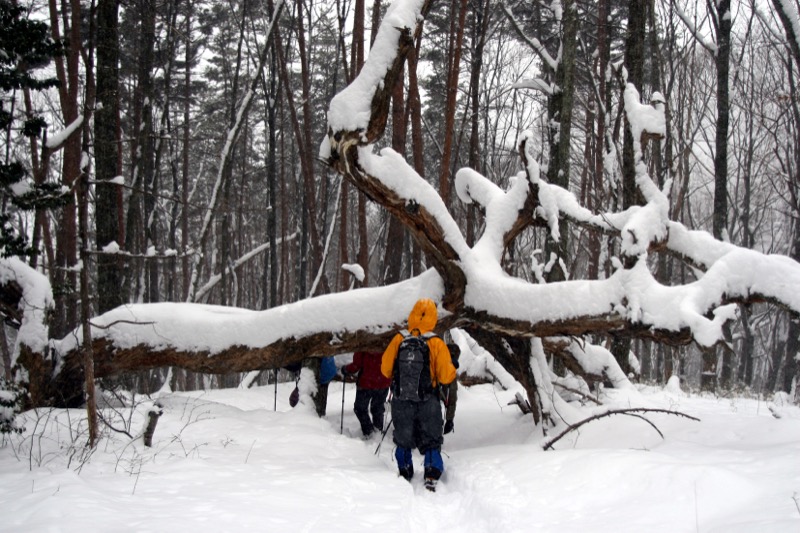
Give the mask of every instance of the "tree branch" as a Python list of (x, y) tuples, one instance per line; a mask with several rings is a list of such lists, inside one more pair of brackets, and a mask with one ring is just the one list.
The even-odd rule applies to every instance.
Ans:
[(656, 430), (663, 439), (663, 433), (650, 421), (637, 413), (646, 413), (650, 412), (667, 414), (684, 417), (694, 421), (700, 421), (700, 419), (684, 413), (677, 411), (653, 408), (629, 408), (627, 409), (620, 409), (610, 410), (600, 414), (592, 416), (568, 427), (557, 436), (543, 444), (543, 450), (553, 449), (553, 445), (571, 432), (590, 422), (614, 415), (620, 414), (624, 415), (633, 416), (644, 420)]

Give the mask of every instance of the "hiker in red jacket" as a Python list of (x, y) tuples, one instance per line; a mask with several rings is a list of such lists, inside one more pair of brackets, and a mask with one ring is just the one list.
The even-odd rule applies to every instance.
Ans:
[(358, 373), (356, 398), (354, 404), (354, 411), (360, 423), (365, 438), (370, 436), (375, 431), (381, 432), (383, 428), (385, 405), (391, 379), (385, 377), (381, 371), (382, 352), (355, 352), (353, 362), (341, 368), (343, 375)]

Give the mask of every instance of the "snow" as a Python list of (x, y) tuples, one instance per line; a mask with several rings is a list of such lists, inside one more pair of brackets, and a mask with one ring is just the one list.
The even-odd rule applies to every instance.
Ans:
[[(558, 67), (558, 60), (552, 57), (542, 43), (537, 39), (529, 35), (522, 30), (522, 25), (508, 5), (504, 1), (501, 6), (505, 13), (507, 18), (521, 37), (532, 49), (536, 51), (539, 56), (551, 71), (555, 72)], [(558, 15), (560, 20), (560, 9)]]
[(20, 301), (21, 310), (23, 314), (21, 323), (16, 338), (12, 358), (12, 364), (16, 361), (21, 345), (25, 345), (37, 353), (42, 353), (47, 345), (48, 341), (48, 333), (45, 320), (47, 313), (53, 306), (53, 296), (48, 279), (42, 274), (32, 269), (16, 257), (0, 259), (0, 284), (6, 284), (13, 281), (17, 282), (22, 290), (22, 297)]
[(83, 123), (84, 117), (80, 115), (63, 130), (52, 135), (48, 136), (46, 143), (47, 148), (51, 149), (55, 149), (61, 146)]
[(121, 250), (121, 249), (119, 245), (116, 241), (111, 241), (111, 242), (103, 247), (102, 250), (103, 253), (114, 254), (118, 254)]
[[(163, 410), (150, 449), (143, 446), (141, 436), (152, 401), (141, 401), (135, 408), (120, 410), (134, 439), (107, 430), (92, 455), (84, 450), (85, 424), (82, 411), (50, 410), (26, 413), (26, 434), (8, 437), (0, 451), (0, 504), (5, 511), (0, 532), (164, 531), (221, 532), (259, 531), (512, 532), (532, 531), (612, 533), (743, 532), (795, 533), (800, 525), (800, 514), (796, 506), (800, 484), (800, 409), (752, 399), (699, 396), (681, 392), (673, 381), (666, 389), (608, 390), (601, 396), (604, 406), (569, 404), (585, 417), (612, 408), (627, 408), (632, 399), (652, 407), (676, 410), (700, 418), (700, 422), (662, 414), (646, 414), (665, 438), (641, 419), (617, 415), (590, 423), (558, 442), (554, 451), (542, 451), (543, 435), (516, 407), (506, 405), (519, 389), (504, 390), (491, 384), (460, 388), (454, 433), (444, 436), (445, 473), (436, 494), (425, 491), (418, 472), (411, 485), (397, 476), (390, 430), (376, 455), (379, 437), (363, 442), (352, 408), (356, 387), (345, 384), (344, 434), (339, 434), (343, 383), (334, 381), (329, 388), (328, 415), (320, 420), (304, 402), (291, 410), (287, 400), (294, 383), (279, 384), (276, 411), (274, 386), (167, 394), (157, 398)], [(415, 451), (415, 470), (420, 473), (422, 458)], [(773, 418), (769, 406), (782, 416)]]
[[(454, 330), (453, 339), (462, 347), (461, 371), (490, 378), (493, 383), (460, 390), (455, 434), (445, 436), (445, 475), (439, 492), (429, 495), (416, 480), (411, 486), (396, 476), (390, 435), (376, 454), (377, 441), (363, 442), (352, 410), (355, 388), (335, 381), (329, 388), (328, 417), (319, 420), (308, 401), (318, 385), (307, 368), (300, 373), (301, 404), (290, 410), (287, 399), (295, 383), (280, 384), (277, 396), (273, 387), (182, 393), (163, 392), (130, 408), (105, 409), (104, 415), (137, 438), (107, 430), (95, 451), (86, 450), (84, 411), (51, 409), (26, 412), (26, 434), (6, 437), (0, 448), (0, 503), (5, 512), (0, 531), (211, 531), (288, 530), (357, 531), (376, 528), (387, 531), (422, 531), (763, 532), (797, 531), (800, 526), (800, 408), (783, 404), (687, 394), (674, 377), (663, 390), (632, 385), (607, 350), (573, 339), (568, 349), (587, 370), (605, 375), (616, 388), (593, 392), (604, 404), (580, 404), (582, 395), (559, 390), (566, 387), (590, 393), (569, 375), (552, 381), (540, 338), (531, 340), (530, 368), (541, 388), (543, 406), (558, 425), (546, 434), (509, 402), (523, 391), (506, 370), (464, 333)], [(533, 324), (615, 313), (635, 323), (672, 330), (688, 328), (701, 345), (713, 344), (736, 309), (722, 300), (758, 294), (800, 312), (800, 266), (789, 258), (743, 250), (668, 220), (668, 196), (652, 182), (644, 165), (637, 165), (636, 182), (648, 203), (619, 213), (592, 213), (580, 206), (573, 194), (541, 179), (535, 158), (502, 189), (473, 170), (458, 171), (455, 191), (464, 203), (478, 202), (486, 214), (484, 232), (471, 248), (436, 190), (394, 150), (359, 146), (359, 167), (412, 206), (418, 205), (434, 218), (466, 279), (464, 304), (474, 311)], [(92, 338), (108, 338), (118, 349), (138, 346), (214, 354), (236, 345), (255, 348), (323, 332), (387, 331), (401, 328), (418, 298), (443, 299), (445, 285), (437, 272), (433, 270), (387, 287), (370, 287), (312, 298), (263, 311), (189, 303), (128, 304), (92, 319)], [(607, 279), (534, 284), (507, 275), (500, 266), (504, 240), (533, 189), (538, 190), (537, 216), (546, 221), (556, 240), (561, 215), (621, 235), (625, 255), (638, 259), (632, 268), (619, 268)], [(360, 76), (334, 99), (327, 114), (331, 133), (366, 129), (372, 100), (396, 54), (399, 31), (417, 25), (423, 0), (393, 1)], [(24, 289), (25, 318), (17, 340), (43, 351), (48, 342), (43, 317), (53, 300), (46, 278), (15, 260), (0, 261), (0, 281), (16, 279)], [(696, 281), (673, 287), (658, 284), (647, 266), (648, 247), (657, 241), (698, 268)], [(615, 415), (581, 427), (544, 453), (542, 446), (568, 424), (616, 408), (639, 406), (680, 410), (700, 418), (700, 422), (662, 414), (645, 414), (664, 434), (664, 439), (640, 418)], [(664, 134), (663, 104), (644, 105), (632, 84), (625, 91), (625, 107), (637, 142), (642, 132)], [(152, 449), (140, 442), (148, 410), (163, 409)], [(63, 339), (49, 341), (57, 360), (82, 342), (80, 328)], [(342, 394), (345, 398), (345, 435), (338, 432)], [(341, 265), (359, 280), (365, 275), (360, 265)], [(195, 269), (191, 286), (200, 294), (215, 278), (200, 287)], [(332, 145), (326, 139), (319, 152), (327, 158)], [(543, 59), (556, 64), (538, 42)], [(211, 195), (217, 198), (219, 175)]]
[[(281, 339), (304, 336), (320, 332), (354, 331), (364, 329), (377, 332), (382, 332), (404, 322), (417, 299), (424, 297), (440, 299), (443, 293), (441, 278), (432, 270), (415, 278), (385, 287), (352, 290), (348, 292), (325, 295), (261, 311), (222, 306), (186, 303), (131, 304), (119, 307), (92, 319), (92, 339), (107, 338), (120, 348), (129, 348), (142, 344), (158, 349), (173, 347), (183, 350), (206, 351), (212, 355), (232, 346), (262, 347)], [(76, 331), (59, 341), (50, 341), (56, 353), (64, 354), (78, 346), (83, 336), (79, 327)]]
[(789, 22), (789, 28), (786, 29), (788, 34), (791, 29), (790, 38), (796, 40), (800, 39), (800, 20), (798, 20), (797, 8), (793, 3), (788, 0), (778, 0), (781, 6), (782, 10)]
[(547, 81), (540, 78), (533, 78), (531, 79), (524, 79), (512, 84), (511, 88), (518, 89), (529, 89), (541, 91), (543, 94), (552, 95), (555, 93), (555, 85), (547, 82)]
[(351, 264), (347, 263), (342, 265), (342, 269), (348, 272), (353, 276), (361, 283), (365, 278), (365, 273), (363, 267), (358, 264)]
[[(395, 58), (401, 30), (409, 30), (412, 34), (421, 15), (424, 0), (392, 1), (383, 18), (374, 43), (370, 49), (368, 59), (358, 76), (350, 85), (335, 96), (330, 105), (327, 116), (329, 126), (333, 131), (346, 130), (356, 131), (366, 129), (371, 115), (371, 100), (376, 90), (381, 87), (385, 76)], [(320, 155), (324, 157), (327, 147), (323, 147)]]

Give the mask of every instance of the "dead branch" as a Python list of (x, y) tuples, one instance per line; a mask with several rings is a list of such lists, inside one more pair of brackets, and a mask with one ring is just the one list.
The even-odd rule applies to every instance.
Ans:
[(656, 430), (663, 439), (663, 433), (649, 420), (637, 413), (641, 413), (650, 412), (667, 414), (684, 417), (699, 422), (700, 419), (681, 412), (663, 409), (651, 408), (629, 408), (627, 409), (616, 409), (607, 411), (598, 415), (594, 415), (568, 427), (558, 435), (543, 445), (543, 450), (553, 449), (553, 445), (569, 433), (590, 422), (617, 414), (621, 414), (635, 417), (644, 420)]
[(564, 385), (553, 381), (553, 385), (557, 386), (561, 388), (566, 391), (576, 394), (585, 399), (593, 402), (598, 405), (602, 405), (602, 402), (590, 395), (582, 392), (581, 391)]

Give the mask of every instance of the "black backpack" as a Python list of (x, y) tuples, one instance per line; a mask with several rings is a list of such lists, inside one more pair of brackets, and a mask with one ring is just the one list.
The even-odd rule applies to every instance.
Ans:
[(398, 353), (396, 358), (392, 386), (392, 392), (394, 397), (399, 400), (410, 401), (422, 401), (434, 392), (430, 372), (430, 351), (428, 345), (428, 340), (436, 336), (434, 333), (428, 333), (418, 336), (414, 336), (405, 329), (399, 332), (403, 337), (398, 349)]

